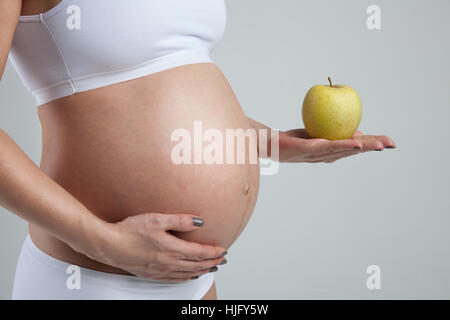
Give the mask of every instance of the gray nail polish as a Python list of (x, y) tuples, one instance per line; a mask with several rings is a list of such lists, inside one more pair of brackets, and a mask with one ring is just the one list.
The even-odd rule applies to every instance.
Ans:
[(191, 277), (191, 279), (198, 279), (200, 277), (198, 276), (195, 276)]
[(216, 267), (212, 267), (209, 271), (210, 272), (217, 272), (218, 270), (219, 269), (215, 266)]
[(228, 254), (228, 251), (224, 251), (218, 258), (222, 257)]
[(192, 218), (193, 225), (197, 227), (200, 227), (204, 225), (204, 223), (203, 219), (197, 217), (193, 217), (195, 218)]
[(219, 264), (219, 265), (223, 265), (227, 263), (227, 259), (222, 260)]

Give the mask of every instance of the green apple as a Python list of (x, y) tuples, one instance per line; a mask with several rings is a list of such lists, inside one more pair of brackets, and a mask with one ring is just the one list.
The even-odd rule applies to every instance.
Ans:
[(328, 78), (330, 85), (317, 85), (311, 88), (307, 93), (303, 102), (302, 115), (306, 131), (313, 138), (324, 138), (330, 140), (338, 140), (350, 138), (357, 129), (360, 123), (362, 115), (362, 106), (358, 95), (354, 89), (348, 86), (342, 85), (333, 85), (330, 78)]

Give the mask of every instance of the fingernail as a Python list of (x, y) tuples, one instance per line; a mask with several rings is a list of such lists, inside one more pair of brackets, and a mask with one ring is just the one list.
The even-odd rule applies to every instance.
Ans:
[(198, 276), (195, 276), (191, 277), (191, 279), (198, 279), (200, 277)]
[(227, 263), (227, 259), (223, 259), (219, 264), (219, 265), (223, 265)]
[(195, 217), (193, 218), (192, 219), (193, 225), (197, 227), (200, 227), (204, 225), (204, 221), (201, 218)]
[(397, 147), (393, 146), (387, 146), (385, 148), (390, 149), (394, 149)]
[(217, 258), (219, 258), (224, 256), (228, 254), (227, 253), (229, 252), (225, 251)]
[(218, 270), (219, 269), (215, 266), (216, 267), (212, 267), (209, 271), (210, 272), (217, 272)]
[(382, 149), (375, 149), (375, 151), (382, 151)]
[(357, 150), (361, 150), (361, 147), (354, 147), (353, 149)]

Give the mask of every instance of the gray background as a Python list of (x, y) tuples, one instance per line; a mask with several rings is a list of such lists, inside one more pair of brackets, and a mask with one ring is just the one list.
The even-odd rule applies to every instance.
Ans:
[[(218, 298), (227, 299), (345, 299), (450, 298), (450, 222), (449, 171), (450, 67), (450, 0), (375, 0), (308, 0), (233, 0), (227, 1), (228, 21), (226, 35), (212, 56), (228, 78), (246, 113), (255, 119), (282, 130), (301, 126), (301, 103), (306, 92), (313, 85), (326, 82), (327, 76), (332, 76), (335, 82), (353, 86), (363, 100), (363, 118), (360, 128), (366, 134), (389, 134), (398, 144), (398, 149), (363, 154), (331, 164), (282, 164), (278, 175), (262, 177), (259, 199), (253, 216), (246, 230), (230, 250), (228, 262), (217, 274)], [(0, 87), (0, 127), (8, 133), (37, 164), (40, 160), (40, 127), (33, 98), (26, 92), (13, 69), (8, 65)], [(10, 298), (15, 265), (21, 244), (26, 234), (26, 223), (0, 208), (0, 298)], [(366, 28), (366, 8), (372, 4), (381, 6), (382, 30), (371, 31)], [(381, 267), (381, 290), (368, 290), (366, 286), (366, 267), (374, 264)]]

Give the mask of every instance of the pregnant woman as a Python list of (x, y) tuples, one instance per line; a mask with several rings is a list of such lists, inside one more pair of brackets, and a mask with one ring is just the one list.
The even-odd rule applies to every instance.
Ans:
[[(177, 163), (173, 161), (173, 132), (183, 128), (194, 135), (194, 124), (200, 120), (204, 130), (213, 129), (224, 134), (226, 130), (271, 129), (245, 116), (226, 79), (208, 55), (224, 33), (227, 15), (223, 0), (0, 0), (0, 76), (4, 69), (8, 55), (26, 87), (36, 98), (38, 115), (41, 122), (43, 145), (40, 167), (36, 166), (4, 132), (0, 130), (0, 205), (29, 222), (29, 234), (21, 250), (15, 277), (13, 299), (216, 299), (214, 273), (219, 265), (226, 263), (225, 254), (247, 224), (256, 202), (259, 183), (259, 163), (229, 164)], [(358, 132), (352, 139), (331, 142), (323, 139), (310, 139), (302, 128), (279, 133), (280, 162), (329, 162), (362, 152), (396, 146), (387, 136), (365, 136)], [(247, 139), (246, 157), (257, 143), (256, 139)]]

